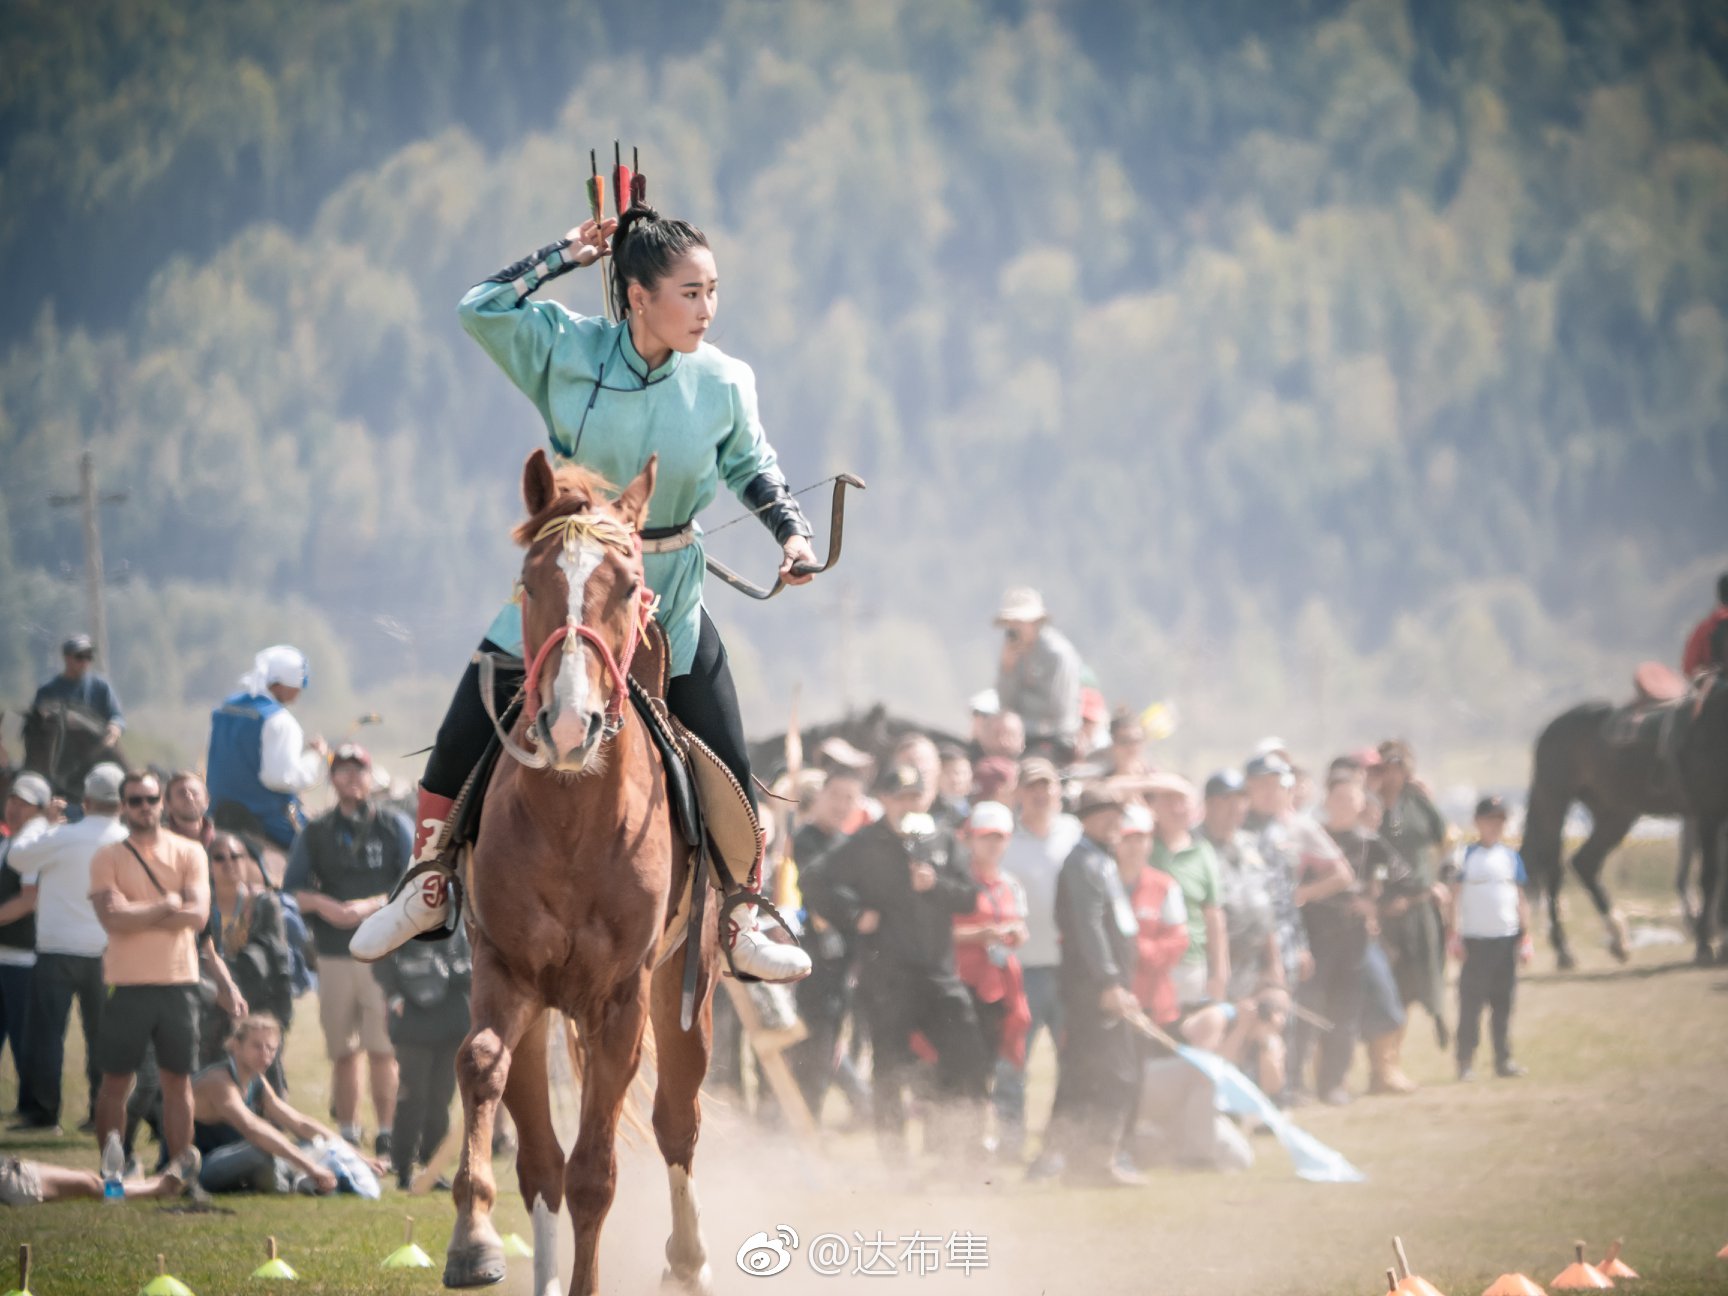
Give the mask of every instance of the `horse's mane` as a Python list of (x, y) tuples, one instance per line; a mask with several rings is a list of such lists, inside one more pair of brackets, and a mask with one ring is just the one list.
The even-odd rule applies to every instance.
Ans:
[(547, 524), (557, 518), (587, 511), (597, 503), (604, 503), (617, 496), (617, 488), (602, 475), (592, 470), (574, 465), (560, 465), (554, 472), (555, 493), (550, 504), (515, 527), (511, 535), (520, 546), (528, 546)]

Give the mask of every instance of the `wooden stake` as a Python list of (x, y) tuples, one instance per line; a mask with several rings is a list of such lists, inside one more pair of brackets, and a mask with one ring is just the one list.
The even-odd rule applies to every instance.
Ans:
[(404, 1246), (412, 1244), (413, 1238), (414, 1218), (410, 1215), (405, 1215), (405, 1221)]
[(167, 1276), (167, 1269), (165, 1259), (165, 1255), (159, 1252), (157, 1256), (159, 1271), (159, 1276)]
[(278, 1259), (278, 1251), (277, 1238), (270, 1235), (267, 1239), (267, 1261), (274, 1261)]
[(1395, 1268), (1387, 1268), (1386, 1273), (1389, 1293), (1395, 1293), (1397, 1289), (1398, 1280)]
[(1401, 1237), (1393, 1236), (1392, 1243), (1397, 1263), (1399, 1281), (1411, 1276), (1411, 1270)]
[(22, 1243), (19, 1247), (18, 1265), (20, 1290), (28, 1291), (31, 1262), (31, 1247), (29, 1243)]

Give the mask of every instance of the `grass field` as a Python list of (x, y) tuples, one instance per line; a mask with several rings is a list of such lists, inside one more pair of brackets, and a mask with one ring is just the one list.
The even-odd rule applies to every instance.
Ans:
[[(1473, 1296), (1504, 1270), (1522, 1270), (1545, 1284), (1568, 1261), (1573, 1237), (1590, 1240), (1593, 1260), (1613, 1237), (1626, 1238), (1626, 1258), (1645, 1276), (1637, 1290), (1662, 1296), (1728, 1291), (1728, 1263), (1713, 1258), (1728, 1239), (1727, 971), (1692, 969), (1687, 946), (1651, 946), (1620, 969), (1601, 951), (1598, 925), (1572, 904), (1579, 972), (1557, 976), (1544, 949), (1521, 992), (1514, 1037), (1530, 1078), (1459, 1085), (1419, 1022), (1406, 1056), (1424, 1091), (1408, 1099), (1365, 1099), (1346, 1110), (1303, 1111), (1303, 1124), (1368, 1172), (1365, 1185), (1301, 1184), (1273, 1144), (1257, 1140), (1260, 1164), (1239, 1177), (1159, 1173), (1147, 1190), (1107, 1192), (1027, 1185), (1006, 1174), (996, 1183), (892, 1182), (862, 1136), (834, 1136), (823, 1159), (747, 1128), (721, 1102), (710, 1103), (698, 1168), (707, 1238), (719, 1290), (833, 1291), (885, 1281), (813, 1274), (802, 1251), (784, 1273), (764, 1280), (740, 1273), (733, 1257), (749, 1234), (790, 1224), (806, 1245), (819, 1233), (945, 1236), (962, 1228), (987, 1237), (988, 1267), (965, 1278), (951, 1271), (890, 1280), (917, 1291), (1112, 1293), (1362, 1293), (1382, 1290), (1390, 1234), (1404, 1235), (1415, 1267), (1449, 1296)], [(447, 1196), (408, 1199), (387, 1188), (384, 1201), (224, 1199), (225, 1214), (179, 1214), (148, 1203), (79, 1203), (0, 1213), (4, 1255), (25, 1239), (36, 1246), (35, 1296), (137, 1292), (159, 1251), (199, 1296), (247, 1290), (267, 1234), (276, 1234), (306, 1293), (387, 1293), (439, 1291), (438, 1271), (380, 1272), (378, 1262), (400, 1242), (405, 1211), (418, 1217), (417, 1237), (440, 1265), (452, 1218)], [(668, 1218), (663, 1173), (650, 1147), (626, 1150), (619, 1195), (603, 1245), (605, 1291), (654, 1291)], [(309, 1004), (291, 1037), (290, 1068), (297, 1100), (322, 1117), (328, 1081)], [(8, 1150), (93, 1167), (96, 1153), (85, 1139), (30, 1136)], [(509, 1167), (502, 1165), (501, 1227), (529, 1232)], [(1032, 1111), (1048, 1110), (1050, 1059), (1039, 1055)], [(502, 1292), (528, 1291), (528, 1262), (516, 1262)], [(67, 1110), (82, 1111), (82, 1081), (72, 1081)], [(13, 1105), (9, 1066), (0, 1104)]]

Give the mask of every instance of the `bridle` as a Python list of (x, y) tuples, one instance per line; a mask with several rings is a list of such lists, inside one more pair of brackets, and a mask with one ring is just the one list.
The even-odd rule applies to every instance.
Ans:
[[(562, 643), (567, 668), (573, 668), (581, 643), (586, 642), (598, 655), (613, 683), (601, 740), (613, 738), (623, 727), (628, 695), (628, 681), (633, 658), (658, 605), (658, 597), (643, 583), (621, 654), (616, 656), (599, 634), (570, 613), (564, 625), (554, 628), (530, 658), (524, 689), (524, 699), (533, 700), (537, 708), (529, 732), (541, 729), (543, 712), (538, 703), (540, 677), (555, 648)], [(535, 543), (558, 536), (572, 561), (584, 543), (592, 541), (631, 557), (641, 554), (641, 536), (608, 515), (575, 513), (551, 519), (534, 537)]]

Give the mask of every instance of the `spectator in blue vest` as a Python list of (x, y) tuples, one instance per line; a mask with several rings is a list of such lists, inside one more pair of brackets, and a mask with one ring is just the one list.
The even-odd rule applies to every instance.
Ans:
[(323, 780), (329, 748), (319, 736), (307, 739), (289, 708), (309, 682), (305, 655), (289, 645), (276, 645), (258, 653), (252, 670), (240, 678), (240, 689), (213, 711), (208, 761), (208, 783), (216, 826), (243, 833), (258, 833), (282, 848), (291, 846), (304, 820), (298, 795)]

